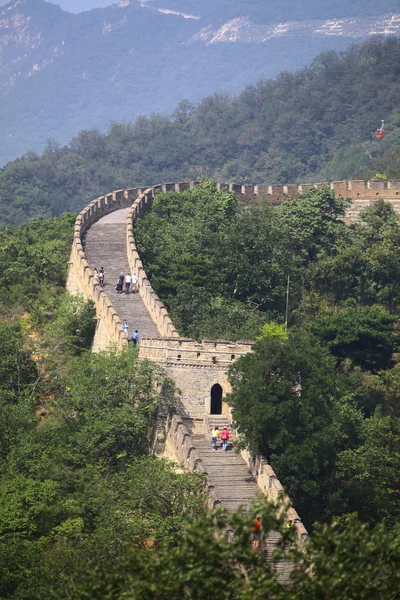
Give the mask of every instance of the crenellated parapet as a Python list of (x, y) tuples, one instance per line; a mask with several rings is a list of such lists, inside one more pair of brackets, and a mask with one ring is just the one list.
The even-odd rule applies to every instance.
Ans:
[(133, 232), (133, 228), (137, 220), (145, 215), (151, 209), (155, 191), (163, 186), (156, 186), (153, 188), (148, 188), (137, 196), (127, 217), (127, 227), (126, 231), (127, 239), (127, 256), (131, 272), (138, 276), (138, 285), (139, 293), (154, 322), (157, 326), (163, 337), (167, 337), (172, 338), (179, 337), (179, 334), (174, 326), (165, 306), (153, 289), (144, 269), (136, 244)]
[(353, 180), (349, 181), (335, 181), (329, 184), (327, 182), (323, 183), (288, 184), (282, 185), (278, 184), (248, 185), (244, 185), (229, 183), (217, 183), (218, 189), (226, 189), (236, 194), (246, 205), (259, 203), (262, 198), (272, 205), (278, 205), (284, 200), (293, 197), (297, 197), (310, 188), (320, 188), (327, 185), (334, 191), (337, 197), (349, 198), (355, 201), (361, 199), (369, 200), (384, 199), (385, 201), (392, 202), (400, 201), (400, 180), (387, 181), (379, 180), (373, 180), (365, 182), (364, 180)]
[(226, 369), (236, 360), (251, 351), (252, 342), (232, 342), (220, 340), (205, 340), (198, 342), (190, 338), (174, 337), (173, 338), (153, 339), (142, 339), (139, 350), (141, 358), (166, 365), (186, 365), (202, 367), (212, 367)]

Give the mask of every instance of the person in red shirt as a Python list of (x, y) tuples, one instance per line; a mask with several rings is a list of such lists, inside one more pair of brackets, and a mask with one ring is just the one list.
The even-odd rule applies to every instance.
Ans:
[(220, 436), (222, 443), (222, 449), (226, 451), (227, 449), (228, 442), (230, 437), (227, 427), (224, 427), (220, 435)]
[(258, 550), (261, 534), (261, 526), (260, 517), (258, 516), (255, 521), (253, 530), (252, 535), (252, 541), (254, 550)]

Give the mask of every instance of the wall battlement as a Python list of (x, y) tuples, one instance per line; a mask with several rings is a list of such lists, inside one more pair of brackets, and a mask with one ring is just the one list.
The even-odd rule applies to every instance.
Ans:
[(256, 203), (262, 198), (273, 205), (278, 204), (284, 199), (292, 197), (297, 197), (311, 187), (319, 188), (325, 185), (329, 185), (337, 197), (351, 198), (352, 200), (356, 200), (360, 198), (371, 199), (375, 199), (382, 198), (387, 201), (396, 200), (400, 200), (400, 180), (389, 181), (373, 180), (365, 182), (364, 180), (354, 180), (350, 181), (335, 181), (329, 184), (327, 183), (272, 185), (244, 185), (229, 183), (221, 183), (217, 184), (219, 189), (224, 188), (234, 193), (247, 204)]
[(151, 339), (142, 339), (140, 344), (139, 353), (140, 358), (146, 359), (167, 365), (186, 365), (202, 367), (211, 367), (227, 369), (235, 360), (251, 351), (252, 342), (232, 342), (213, 340), (203, 340), (200, 344), (193, 339), (175, 338)]

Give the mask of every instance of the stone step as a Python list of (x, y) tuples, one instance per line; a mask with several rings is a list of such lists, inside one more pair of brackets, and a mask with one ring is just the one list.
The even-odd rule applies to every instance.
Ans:
[[(224, 452), (219, 446), (216, 452), (212, 448), (210, 440), (208, 436), (195, 435), (191, 438), (197, 450), (204, 463), (209, 481), (214, 485), (214, 489), (217, 497), (220, 501), (229, 511), (233, 511), (242, 506), (248, 508), (253, 500), (259, 492), (256, 482), (250, 473), (246, 464), (240, 455), (231, 450)], [(225, 417), (219, 416), (218, 423), (223, 423), (228, 421)]]

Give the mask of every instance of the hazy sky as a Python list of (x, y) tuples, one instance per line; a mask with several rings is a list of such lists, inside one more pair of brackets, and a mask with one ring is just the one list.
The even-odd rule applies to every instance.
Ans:
[[(81, 12), (95, 8), (105, 7), (115, 3), (119, 3), (119, 0), (52, 0), (52, 4), (57, 4), (67, 11), (76, 13)], [(4, 6), (6, 4), (11, 0), (0, 0), (0, 6)]]

